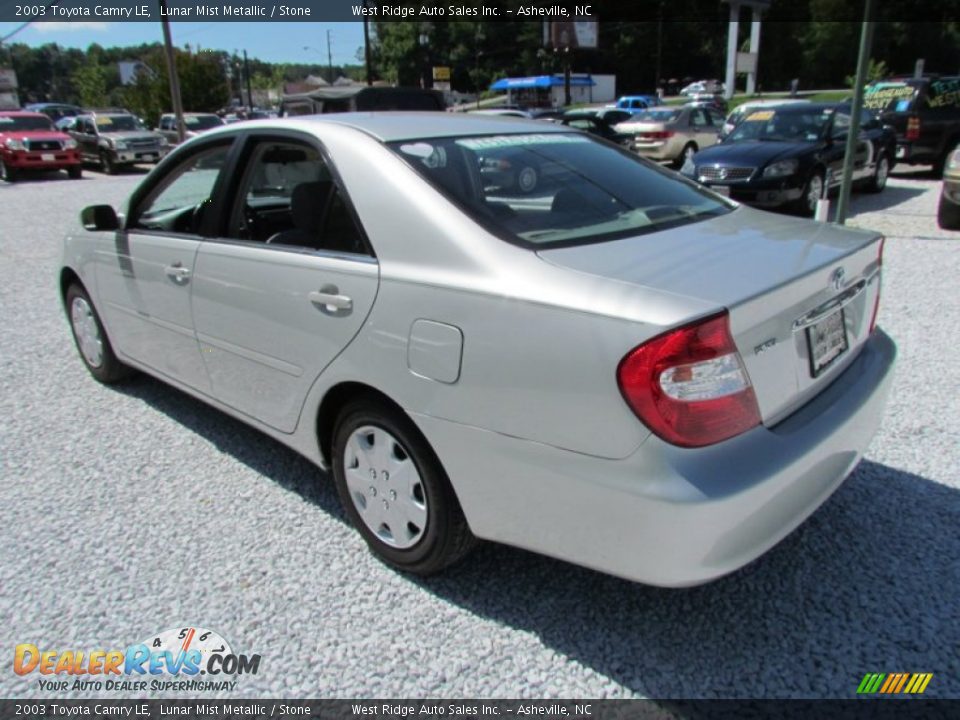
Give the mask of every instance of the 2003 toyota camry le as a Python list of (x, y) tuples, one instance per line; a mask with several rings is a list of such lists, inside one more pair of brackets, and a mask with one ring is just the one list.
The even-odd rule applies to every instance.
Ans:
[[(374, 113), (259, 121), (214, 130), (180, 146), (144, 179), (120, 213), (103, 204), (83, 210), (84, 231), (67, 236), (59, 284), (80, 356), (95, 379), (110, 383), (140, 369), (252, 425), (330, 470), (348, 516), (377, 556), (418, 575), (437, 572), (461, 558), (481, 538), (507, 543), (645, 583), (674, 587), (701, 583), (733, 571), (769, 549), (810, 515), (851, 472), (877, 429), (891, 381), (896, 346), (877, 326), (883, 237), (744, 208), (621, 148), (568, 128), (519, 119), (415, 113)], [(481, 171), (491, 163), (536, 168), (542, 181), (534, 193), (521, 193), (511, 181), (499, 186)]]

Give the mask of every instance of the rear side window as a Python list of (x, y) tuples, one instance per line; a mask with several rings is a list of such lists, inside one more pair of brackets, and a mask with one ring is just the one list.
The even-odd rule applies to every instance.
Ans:
[(931, 108), (960, 108), (960, 78), (942, 78), (931, 81), (927, 89), (927, 105)]
[(507, 241), (530, 248), (558, 247), (596, 242), (646, 233), (730, 212), (731, 205), (699, 187), (630, 154), (584, 134), (544, 133), (412, 140), (390, 143), (392, 149), (472, 218)]

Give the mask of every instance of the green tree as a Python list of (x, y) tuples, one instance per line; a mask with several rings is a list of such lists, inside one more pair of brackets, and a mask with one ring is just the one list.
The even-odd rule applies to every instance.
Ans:
[(107, 72), (100, 65), (91, 63), (82, 66), (74, 70), (70, 76), (70, 80), (73, 87), (73, 95), (80, 104), (87, 107), (103, 106), (109, 104), (107, 86)]

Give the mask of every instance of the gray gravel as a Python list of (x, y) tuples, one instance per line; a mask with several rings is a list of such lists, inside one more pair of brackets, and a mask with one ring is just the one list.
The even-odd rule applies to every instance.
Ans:
[(865, 460), (834, 497), (799, 530), (752, 566), (708, 586), (680, 591), (645, 587), (509, 548), (487, 545), (445, 577), (418, 582), (377, 563), (345, 522), (330, 481), (300, 457), (254, 430), (146, 377), (114, 390), (93, 382), (76, 356), (55, 288), (60, 240), (85, 204), (120, 201), (141, 178), (133, 172), (113, 179), (88, 172), (82, 182), (53, 178), (0, 187), (0, 298), (5, 329), (0, 335), (0, 649), (8, 659), (0, 672), (0, 697), (43, 696), (35, 675), (20, 679), (8, 665), (15, 644), (29, 642), (51, 649), (122, 648), (160, 630), (193, 624), (218, 630), (237, 651), (263, 655), (260, 674), (241, 678), (235, 697), (277, 696), (398, 697), (851, 697), (865, 672), (934, 672), (927, 695), (960, 697), (960, 422), (960, 366), (956, 342), (960, 318), (960, 233), (939, 232), (933, 220), (939, 184), (913, 172), (894, 177), (883, 195), (854, 197), (854, 223), (888, 233), (881, 323), (900, 345), (896, 385), (881, 430)]

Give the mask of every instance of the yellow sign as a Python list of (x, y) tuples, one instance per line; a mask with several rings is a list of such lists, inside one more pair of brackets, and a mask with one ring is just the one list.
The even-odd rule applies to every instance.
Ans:
[(774, 115), (774, 111), (770, 110), (765, 111), (760, 111), (752, 113), (748, 116), (747, 116), (745, 120), (751, 122), (761, 121), (765, 121), (771, 119)]
[(446, 66), (436, 66), (432, 68), (434, 82), (435, 81), (450, 81), (451, 71), (450, 67)]

